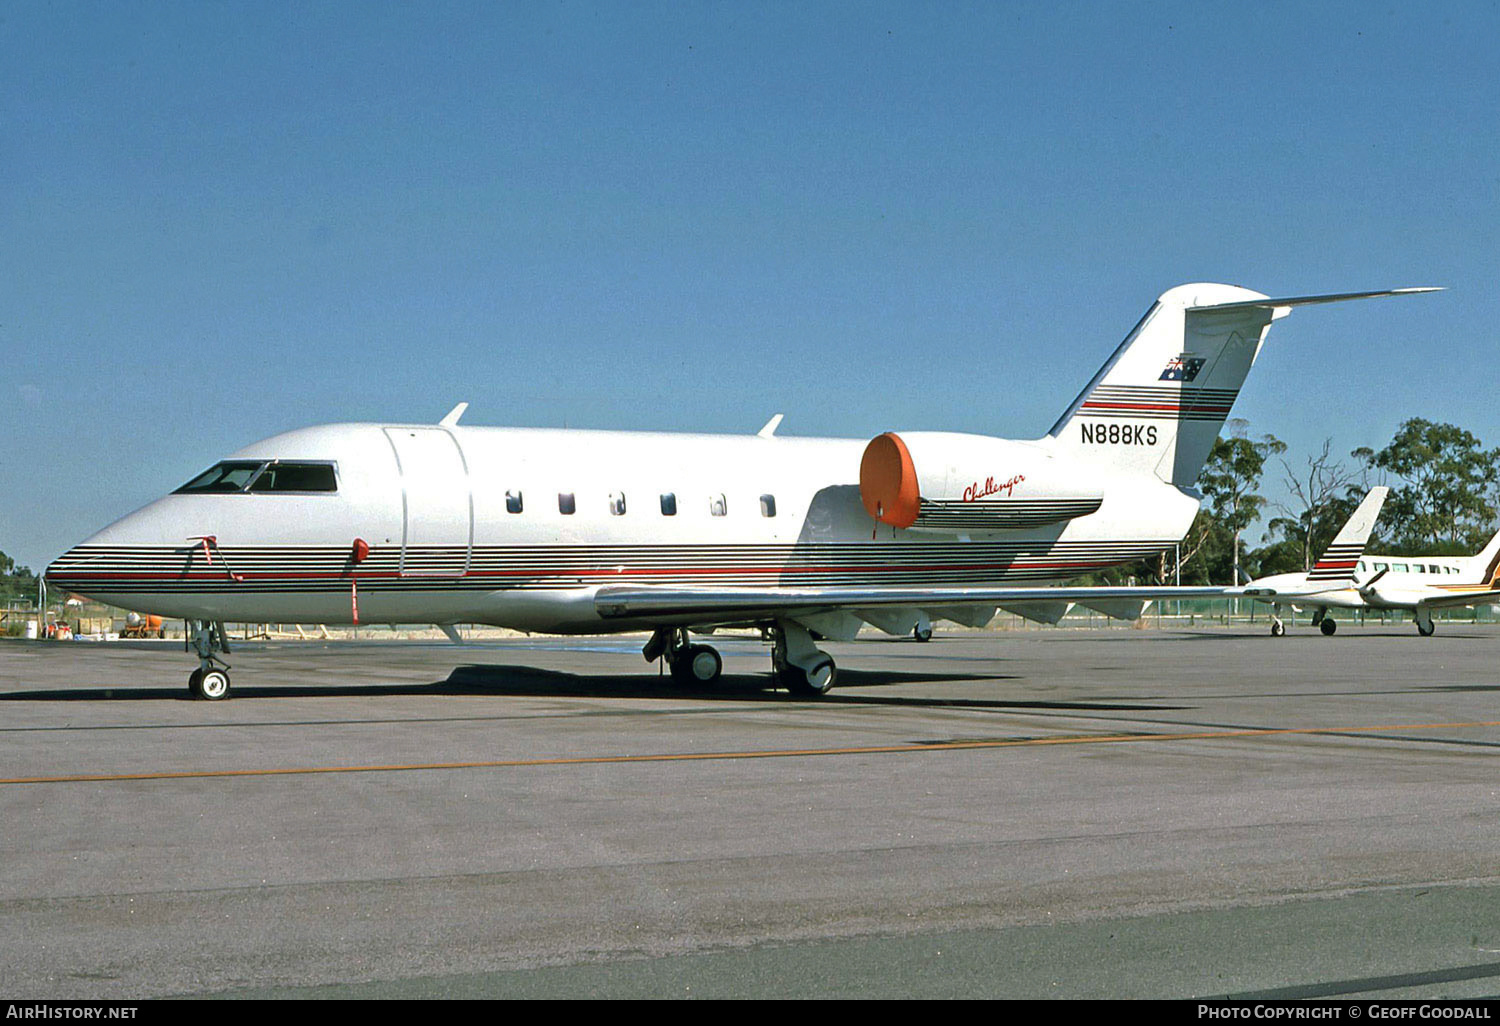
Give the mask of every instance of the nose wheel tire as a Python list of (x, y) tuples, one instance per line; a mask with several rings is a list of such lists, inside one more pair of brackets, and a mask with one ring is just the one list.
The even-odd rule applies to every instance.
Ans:
[(209, 701), (218, 701), (229, 697), (230, 689), (230, 679), (227, 673), (219, 669), (196, 670), (189, 677), (189, 689), (196, 698)]

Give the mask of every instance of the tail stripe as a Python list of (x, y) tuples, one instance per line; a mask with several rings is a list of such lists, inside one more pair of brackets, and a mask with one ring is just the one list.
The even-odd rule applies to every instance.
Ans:
[(1181, 388), (1163, 388), (1147, 386), (1098, 386), (1079, 407), (1079, 415), (1093, 417), (1127, 417), (1135, 419), (1154, 419), (1219, 421), (1227, 417), (1238, 394), (1237, 389)]

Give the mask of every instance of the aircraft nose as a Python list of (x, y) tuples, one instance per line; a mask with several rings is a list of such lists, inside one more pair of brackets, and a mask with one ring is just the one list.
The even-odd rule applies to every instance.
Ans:
[(43, 574), (49, 586), (90, 596), (150, 569), (151, 553), (160, 553), (165, 546), (179, 547), (187, 543), (173, 530), (172, 517), (164, 516), (166, 500), (157, 500), (101, 529), (69, 549), (50, 563)]

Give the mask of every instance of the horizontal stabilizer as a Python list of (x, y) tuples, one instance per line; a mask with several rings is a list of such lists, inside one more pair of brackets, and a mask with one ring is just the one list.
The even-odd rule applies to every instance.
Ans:
[(1296, 297), (1270, 298), (1212, 304), (1188, 307), (1187, 312), (1201, 312), (1261, 309), (1279, 309), (1363, 299), (1443, 291), (1443, 287), (1408, 287), (1395, 289)]

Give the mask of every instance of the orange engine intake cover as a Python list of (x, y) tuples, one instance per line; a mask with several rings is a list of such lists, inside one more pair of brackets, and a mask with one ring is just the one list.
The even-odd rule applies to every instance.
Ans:
[(860, 472), (860, 492), (863, 505), (872, 518), (895, 527), (908, 528), (916, 521), (920, 506), (919, 488), (915, 467), (907, 447), (897, 434), (888, 432), (874, 438), (868, 443), (862, 458)]

